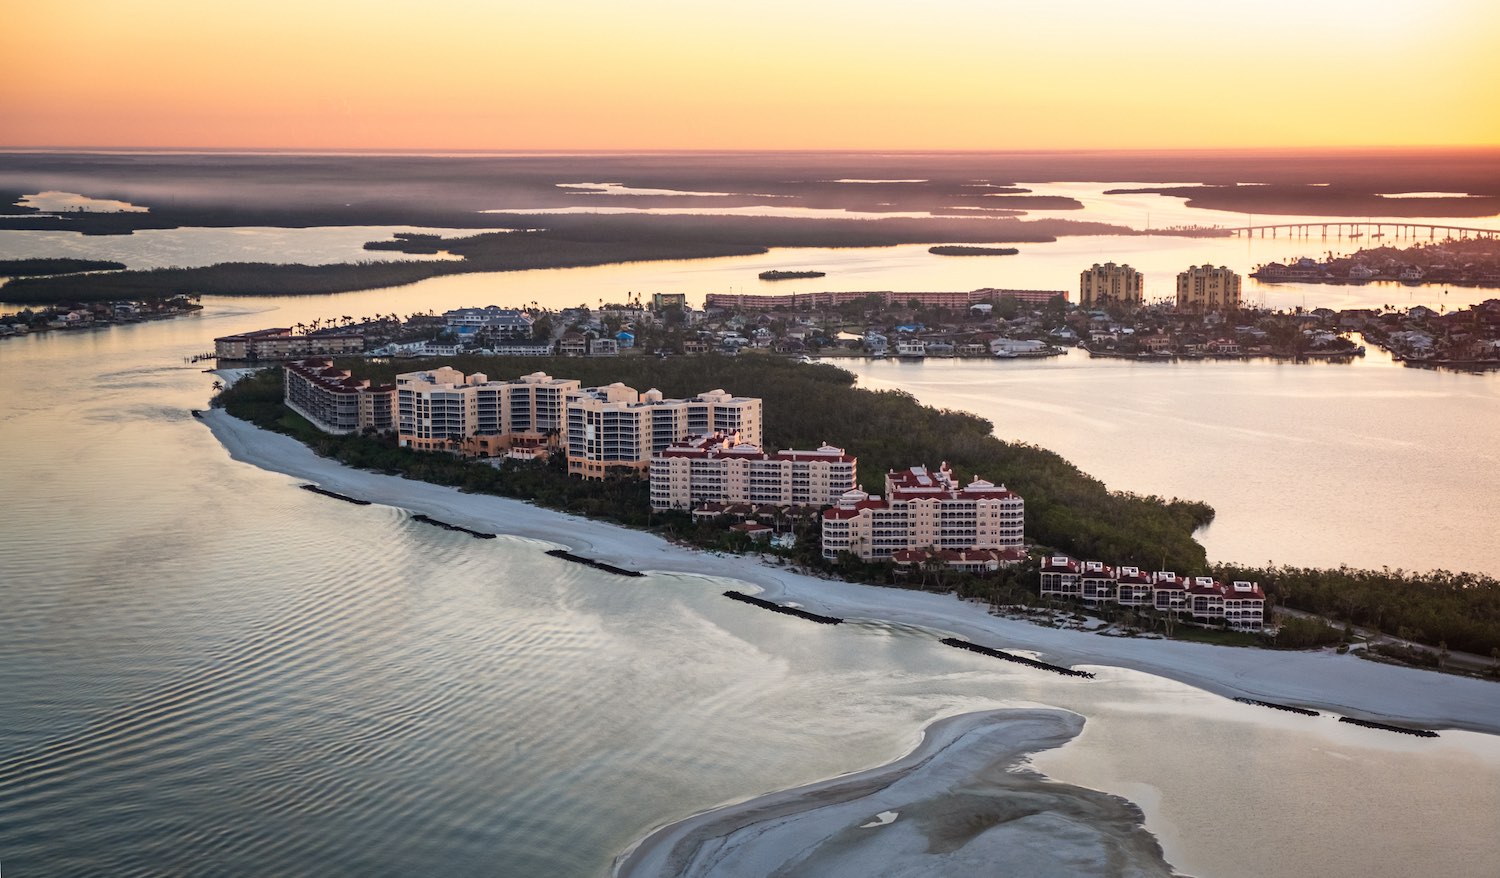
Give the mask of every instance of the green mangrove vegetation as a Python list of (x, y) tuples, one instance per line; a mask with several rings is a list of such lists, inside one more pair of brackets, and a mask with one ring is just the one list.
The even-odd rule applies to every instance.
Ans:
[(116, 261), (67, 258), (27, 258), (21, 259), (0, 260), (0, 277), (19, 278), (17, 277), (60, 275), (90, 271), (109, 271), (126, 269), (125, 264)]
[(1500, 580), (1484, 575), (1440, 570), (1422, 573), (1386, 569), (1310, 568), (1287, 566), (1252, 567), (1216, 564), (1211, 571), (1217, 578), (1259, 581), (1276, 603), (1396, 637), (1487, 657), (1500, 647)]
[[(74, 277), (20, 278), (5, 285), (6, 300), (37, 304), (64, 301), (142, 300), (180, 295), (260, 296), (325, 294), (403, 285), (442, 275), (487, 271), (505, 271), (584, 266), (647, 260), (687, 259), (760, 253), (764, 248), (728, 244), (576, 241), (537, 231), (533, 233), (494, 233), (442, 242), (442, 248), (465, 258), (456, 260), (380, 261), (318, 265), (251, 263), (227, 263), (195, 268), (167, 268), (112, 272)], [(415, 240), (409, 245), (424, 253), (425, 240)]]
[(1017, 255), (1020, 251), (1016, 248), (1001, 248), (970, 246), (946, 245), (929, 247), (928, 252), (935, 255), (950, 256), (998, 256)]

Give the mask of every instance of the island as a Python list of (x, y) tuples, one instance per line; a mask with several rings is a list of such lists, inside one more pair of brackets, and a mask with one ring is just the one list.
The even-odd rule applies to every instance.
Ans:
[(30, 258), (0, 260), (0, 277), (49, 276), (71, 274), (88, 271), (99, 271), (122, 270), (127, 266), (123, 263), (107, 260), (64, 258)]
[(796, 271), (778, 270), (768, 270), (758, 274), (759, 279), (772, 281), (794, 279), (807, 279), (818, 278), (826, 276), (825, 272), (813, 270), (800, 270)]
[(939, 245), (928, 248), (928, 252), (939, 256), (1003, 256), (1016, 255), (1020, 252), (1018, 249), (1001, 247), (997, 248), (972, 246)]

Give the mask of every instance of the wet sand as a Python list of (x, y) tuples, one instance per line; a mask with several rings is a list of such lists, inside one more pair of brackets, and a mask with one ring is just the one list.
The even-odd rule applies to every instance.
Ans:
[(657, 830), (615, 862), (618, 877), (667, 876), (858, 878), (865, 876), (1002, 875), (1047, 876), (1173, 876), (1156, 839), (1142, 827), (1142, 812), (1123, 798), (1053, 781), (1018, 765), (1026, 753), (1061, 746), (1083, 729), (1083, 717), (1062, 710), (1014, 709), (966, 714), (939, 720), (925, 730), (920, 744), (909, 754), (885, 766), (767, 795), (700, 814)]

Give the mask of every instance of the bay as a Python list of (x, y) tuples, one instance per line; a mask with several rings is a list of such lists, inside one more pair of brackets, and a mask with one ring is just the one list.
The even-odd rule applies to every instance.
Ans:
[[(1500, 810), (1500, 737), (1452, 730), (1433, 742), (1280, 715), (1134, 671), (1101, 668), (1098, 687), (1071, 683), (938, 646), (931, 631), (873, 622), (827, 628), (745, 609), (718, 597), (727, 580), (656, 573), (632, 585), (546, 557), (530, 539), (480, 541), (419, 525), (393, 506), (351, 507), (295, 490), (296, 480), (235, 462), (187, 409), (204, 407), (212, 378), (184, 360), (222, 334), (319, 318), (535, 301), (556, 306), (624, 299), (624, 293), (754, 286), (759, 267), (844, 266), (823, 289), (963, 289), (1047, 282), (1066, 289), (1086, 246), (1053, 260), (946, 260), (914, 247), (851, 251), (777, 251), (760, 257), (440, 278), (407, 287), (316, 298), (207, 299), (201, 316), (0, 342), (1, 587), (8, 631), (0, 641), (0, 856), (19, 874), (230, 873), (600, 875), (622, 849), (654, 827), (715, 805), (890, 761), (911, 747), (919, 728), (939, 716), (1012, 705), (1058, 705), (1088, 718), (1081, 738), (1032, 762), (1052, 777), (1131, 798), (1179, 870), (1206, 875), (1486, 874), (1500, 856), (1492, 820)], [(1322, 564), (1321, 557), (1394, 558), (1399, 566), (1422, 567), (1430, 553), (1485, 569), (1495, 554), (1464, 522), (1491, 520), (1496, 377), (1404, 370), (1374, 355), (1349, 366), (1258, 363), (1128, 364), (1073, 355), (1042, 363), (852, 364), (866, 386), (904, 388), (925, 401), (977, 411), (995, 421), (998, 436), (1046, 443), (1116, 488), (1205, 498), (1221, 511), (1204, 538), (1211, 555)], [(1137, 237), (1122, 261), (1178, 260)]]

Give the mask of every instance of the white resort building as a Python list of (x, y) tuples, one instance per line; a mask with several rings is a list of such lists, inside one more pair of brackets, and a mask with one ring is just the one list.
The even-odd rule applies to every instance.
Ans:
[(421, 450), (458, 450), (480, 457), (522, 456), (529, 457), (544, 454), (549, 444), (554, 444), (565, 424), (563, 412), (568, 395), (578, 391), (580, 381), (555, 378), (539, 371), (510, 381), (491, 381), (482, 372), (466, 376), (460, 371), (446, 366), (433, 370), (399, 374), (396, 385), (398, 441), (401, 446)]
[(566, 405), (565, 444), (569, 474), (600, 480), (610, 471), (628, 468), (643, 476), (648, 471), (652, 457), (691, 435), (738, 434), (741, 442), (757, 446), (762, 442), (762, 401), (758, 398), (736, 397), (718, 388), (687, 399), (666, 398), (655, 388), (642, 393), (619, 382), (607, 386), (583, 389), (570, 394)]
[(1045, 559), (1040, 572), (1040, 593), (1042, 597), (1057, 597), (1083, 601), (1092, 605), (1112, 603), (1130, 607), (1148, 607), (1161, 612), (1181, 613), (1203, 622), (1225, 622), (1232, 630), (1259, 631), (1265, 624), (1265, 594), (1256, 582), (1236, 581), (1226, 585), (1208, 577), (1182, 577), (1171, 571), (1148, 572), (1129, 566), (1113, 568), (1096, 561), (1079, 561), (1064, 555), (1055, 555)]
[(393, 413), (394, 385), (372, 385), (368, 379), (355, 379), (349, 371), (334, 368), (331, 359), (314, 358), (284, 364), (284, 402), (291, 409), (306, 418), (320, 430), (333, 434), (351, 434), (365, 429), (388, 431), (394, 428)]
[(857, 460), (840, 449), (826, 444), (813, 451), (785, 450), (770, 454), (736, 434), (715, 433), (707, 436), (693, 436), (652, 456), (649, 469), (651, 506), (656, 510), (694, 508), (706, 503), (828, 506), (856, 487)]
[[(1023, 542), (1024, 503), (1021, 497), (1002, 486), (977, 478), (961, 489), (946, 463), (935, 471), (919, 466), (887, 473), (885, 481), (886, 499), (855, 490), (840, 497), (834, 507), (823, 513), (822, 555), (831, 559), (846, 551), (866, 560), (894, 559), (895, 553), (927, 551), (969, 553), (979, 550), (1020, 550)], [(1009, 562), (1021, 558), (1002, 551), (988, 560)]]

